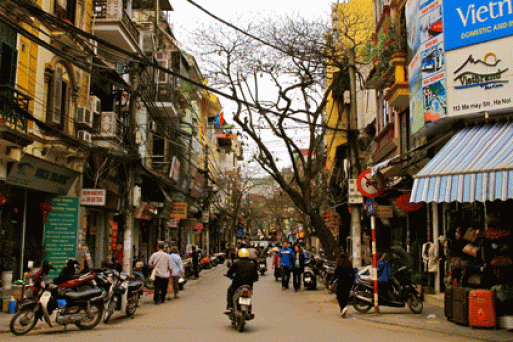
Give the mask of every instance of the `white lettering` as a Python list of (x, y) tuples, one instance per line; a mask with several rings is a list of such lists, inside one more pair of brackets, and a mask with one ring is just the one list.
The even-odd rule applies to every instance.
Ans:
[(491, 1), (490, 4), (490, 16), (493, 20), (494, 19), (499, 17), (499, 15), (494, 15), (494, 5), (498, 5), (498, 3)]
[(469, 16), (469, 13), (474, 11), (474, 5), (472, 4), (468, 7), (467, 11), (466, 16), (464, 16), (461, 10), (461, 8), (456, 8), (456, 10), (458, 13), (462, 22), (464, 27), (468, 26), (467, 25), (468, 20)]
[(482, 18), (482, 14), (490, 12), (489, 11), (489, 10), (486, 6), (482, 6), (478, 9), (477, 14), (477, 20), (481, 22), (486, 22), (484, 21), (488, 20), (488, 17)]
[(504, 0), (501, 2), (499, 2), (500, 10), (500, 16), (503, 16), (504, 14), (504, 12), (503, 7), (505, 3), (508, 3), (508, 14), (512, 14), (513, 12), (513, 8), (511, 0)]

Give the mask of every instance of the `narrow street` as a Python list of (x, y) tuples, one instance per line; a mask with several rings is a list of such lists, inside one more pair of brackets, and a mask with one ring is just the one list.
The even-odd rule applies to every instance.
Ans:
[[(200, 280), (189, 280), (179, 299), (169, 301), (158, 306), (153, 305), (151, 296), (145, 296), (134, 318), (126, 318), (117, 311), (109, 324), (101, 324), (91, 331), (80, 331), (71, 325), (66, 332), (62, 326), (51, 328), (40, 322), (32, 332), (25, 336), (18, 337), (8, 333), (1, 334), (2, 341), (27, 341), (35, 338), (39, 341), (69, 340), (76, 341), (167, 341), (171, 340), (186, 341), (274, 341), (285, 340), (308, 341), (360, 341), (364, 338), (368, 341), (480, 341), (484, 340), (499, 341), (507, 341), (511, 334), (506, 331), (474, 330), (467, 327), (453, 327), (466, 332), (467, 336), (452, 334), (442, 330), (437, 331), (436, 324), (448, 323), (433, 321), (433, 329), (417, 329), (399, 324), (402, 315), (413, 315), (407, 308), (390, 310), (384, 309), (382, 316), (399, 317), (396, 323), (380, 323), (369, 319), (373, 314), (357, 314), (351, 306), (347, 319), (339, 318), (334, 295), (322, 288), (316, 291), (301, 291), (297, 294), (292, 290), (282, 291), (280, 284), (268, 271), (255, 286), (254, 303), (255, 320), (248, 322), (243, 333), (237, 332), (222, 313), (225, 305), (225, 294), (230, 280), (222, 276), (226, 271), (226, 265), (221, 265), (214, 269), (202, 271)], [(427, 312), (414, 317), (425, 321)], [(469, 338), (473, 333), (476, 339)]]

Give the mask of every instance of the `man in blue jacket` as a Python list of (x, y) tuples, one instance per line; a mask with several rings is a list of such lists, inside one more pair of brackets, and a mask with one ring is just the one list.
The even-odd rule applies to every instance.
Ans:
[(288, 289), (291, 270), (293, 265), (293, 258), (294, 260), (293, 250), (288, 246), (288, 242), (284, 241), (281, 248), (279, 252), (281, 262), (280, 262), (282, 273), (282, 290)]

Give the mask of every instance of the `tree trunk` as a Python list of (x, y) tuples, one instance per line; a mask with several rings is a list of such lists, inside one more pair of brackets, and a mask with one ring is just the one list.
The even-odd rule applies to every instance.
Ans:
[(308, 214), (311, 220), (311, 223), (315, 230), (317, 234), (326, 253), (326, 257), (331, 260), (335, 260), (340, 252), (340, 248), (331, 231), (326, 225), (322, 216), (315, 212), (310, 211)]

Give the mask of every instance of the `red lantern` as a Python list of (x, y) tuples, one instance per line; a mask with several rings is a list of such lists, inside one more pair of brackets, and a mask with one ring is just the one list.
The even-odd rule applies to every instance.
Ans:
[(0, 196), (0, 206), (2, 206), (6, 203), (6, 199), (5, 196), (1, 195)]
[(396, 203), (399, 209), (404, 210), (402, 211), (410, 212), (418, 210), (423, 206), (423, 202), (416, 203), (414, 202), (410, 202), (411, 193), (406, 193), (396, 198)]

